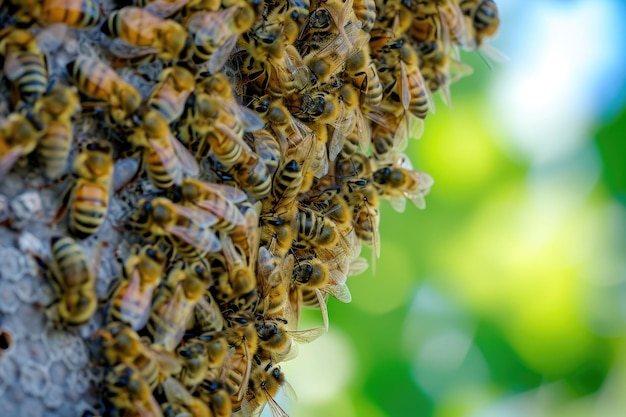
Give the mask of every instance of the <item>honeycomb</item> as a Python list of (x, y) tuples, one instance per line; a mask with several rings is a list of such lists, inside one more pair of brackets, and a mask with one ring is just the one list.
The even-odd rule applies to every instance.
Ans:
[[(252, 416), (269, 404), (273, 415), (285, 415), (273, 396), (288, 385), (279, 363), (295, 358), (297, 344), (312, 342), (328, 330), (327, 297), (350, 302), (347, 278), (369, 267), (360, 253), (363, 242), (373, 248), (372, 264), (379, 253), (379, 203), (385, 198), (400, 212), (408, 200), (421, 209), (434, 180), (427, 174), (413, 169), (404, 152), (410, 136), (419, 137), (436, 92), (449, 104), (449, 85), (472, 71), (458, 59), (458, 49), (492, 51), (485, 41), (496, 33), (500, 22), (493, 0), (313, 0), (140, 0), (135, 4), (97, 0), (4, 0), (0, 7), (0, 61), (3, 67), (0, 99), (0, 414), (16, 416)], [(319, 309), (325, 326), (304, 330), (297, 325), (301, 308)]]

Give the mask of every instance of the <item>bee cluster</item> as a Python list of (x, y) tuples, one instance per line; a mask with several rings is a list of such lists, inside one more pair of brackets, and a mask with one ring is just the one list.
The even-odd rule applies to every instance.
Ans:
[[(0, 108), (0, 190), (4, 195), (19, 194), (11, 183), (27, 182), (29, 210), (12, 208), (20, 197), (4, 198), (2, 235), (17, 236), (18, 258), (30, 275), (44, 274), (55, 293), (44, 307), (55, 332), (70, 334), (89, 328), (83, 338), (91, 348), (99, 414), (110, 416), (255, 416), (268, 403), (274, 416), (286, 415), (273, 398), (287, 383), (278, 363), (296, 356), (295, 344), (311, 342), (328, 330), (327, 296), (350, 302), (346, 279), (367, 267), (367, 261), (359, 256), (362, 242), (372, 247), (372, 263), (379, 254), (379, 201), (386, 198), (400, 212), (408, 199), (420, 209), (433, 182), (428, 174), (414, 170), (404, 153), (410, 133), (419, 132), (437, 91), (449, 101), (449, 85), (469, 70), (458, 59), (458, 50), (488, 49), (484, 41), (496, 33), (499, 23), (497, 7), (492, 0), (142, 0), (133, 5), (87, 0), (4, 0), (1, 6), (0, 57), (4, 75)], [(319, 308), (325, 326), (300, 330), (299, 315), (302, 307)], [(118, 257), (110, 287), (99, 270), (99, 257)], [(48, 225), (36, 225), (49, 205), (58, 207)], [(0, 349), (9, 349), (11, 331), (0, 331)], [(65, 180), (68, 184), (57, 197), (48, 189)], [(50, 239), (49, 250), (35, 236)]]

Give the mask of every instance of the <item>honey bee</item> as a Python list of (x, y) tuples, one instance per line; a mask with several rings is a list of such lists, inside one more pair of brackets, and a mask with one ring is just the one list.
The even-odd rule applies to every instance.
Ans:
[(87, 238), (97, 232), (106, 217), (114, 170), (111, 143), (101, 140), (89, 140), (82, 148), (75, 159), (73, 174), (74, 179), (61, 198), (61, 203), (52, 223), (58, 222), (70, 208), (69, 229), (74, 235), (81, 239)]
[(473, 43), (470, 30), (467, 26), (465, 17), (463, 11), (457, 1), (451, 0), (436, 0), (423, 5), (422, 7), (425, 13), (433, 14), (438, 13), (439, 18), (444, 26), (444, 30), (449, 34), (450, 40), (463, 46), (471, 46)]
[(204, 182), (204, 181), (188, 178), (182, 181), (180, 189), (182, 200), (187, 203), (192, 204), (214, 215), (218, 222), (213, 227), (223, 232), (230, 234), (233, 243), (241, 248), (244, 254), (249, 252), (248, 237), (245, 232), (246, 220), (235, 204), (247, 200), (246, 194), (242, 191), (236, 188), (225, 185)]
[(25, 114), (21, 113), (12, 113), (4, 120), (0, 121), (0, 180), (3, 180), (19, 159), (27, 156), (33, 152), (36, 148), (41, 135), (41, 125), (30, 112)]
[(194, 329), (201, 333), (212, 333), (221, 331), (224, 326), (224, 321), (220, 307), (215, 300), (210, 292), (206, 291), (203, 297), (194, 308)]
[(274, 365), (271, 360), (265, 364), (259, 363), (255, 368), (254, 372), (251, 374), (248, 392), (242, 405), (242, 410), (245, 415), (258, 415), (265, 405), (269, 404), (270, 410), (273, 417), (286, 417), (287, 413), (282, 409), (274, 399), (281, 387), (289, 390), (290, 393), (294, 391), (286, 380), (284, 375), (281, 371), (279, 365)]
[(173, 266), (168, 275), (168, 284), (159, 287), (154, 299), (151, 313), (147, 325), (147, 330), (155, 344), (163, 347), (169, 351), (173, 350), (181, 340), (188, 322), (192, 317), (194, 309), (202, 297), (206, 286), (203, 282), (192, 274), (187, 274), (181, 261)]
[(207, 404), (199, 398), (191, 395), (185, 387), (176, 379), (171, 377), (162, 382), (162, 387), (169, 405), (175, 409), (177, 413), (174, 415), (187, 415), (191, 417), (212, 417), (213, 415)]
[[(329, 41), (324, 41), (318, 45), (314, 42), (306, 41), (310, 44), (309, 51), (305, 50), (302, 54), (302, 58), (304, 62), (309, 68), (318, 83), (327, 83), (331, 77), (336, 75), (342, 68), (348, 58), (366, 44), (370, 37), (364, 32), (360, 32), (360, 22), (350, 21), (347, 24), (344, 31), (348, 40), (341, 36), (336, 36)], [(319, 31), (325, 31), (324, 24)], [(309, 24), (313, 15), (309, 17)]]
[(469, 29), (472, 34), (473, 42), (468, 46), (475, 48), (482, 48), (484, 39), (494, 36), (498, 30), (500, 22), (497, 5), (493, 0), (460, 0), (459, 6), (465, 17)]
[(153, 292), (160, 282), (164, 271), (166, 258), (155, 246), (149, 245), (141, 248), (135, 247), (134, 252), (123, 265), (122, 272), (122, 279), (113, 293), (111, 304), (108, 313), (108, 322), (124, 322), (134, 330), (141, 330), (145, 325), (149, 316)]
[[(11, 83), (14, 90), (14, 97), (29, 105), (33, 105), (45, 92), (48, 86), (48, 77), (49, 73), (47, 55), (41, 50), (37, 38), (25, 30), (10, 27), (0, 32), (0, 54), (3, 58), (4, 65), (3, 70), (4, 74)], [(14, 100), (17, 109), (19, 104)]]
[(49, 179), (56, 179), (64, 172), (71, 148), (73, 136), (73, 125), (70, 117), (79, 109), (79, 100), (76, 88), (63, 88), (54, 90), (40, 99), (35, 106), (35, 111), (45, 126), (44, 130), (37, 148), (37, 153), (45, 174)]
[(224, 332), (220, 331), (210, 331), (201, 334), (193, 338), (188, 340), (188, 342), (195, 343), (200, 343), (204, 346), (204, 350), (206, 359), (206, 365), (205, 372), (208, 368), (213, 369), (221, 367), (224, 363), (224, 361), (228, 354), (230, 346), (229, 345)]
[[(426, 86), (431, 94), (440, 90), (444, 101), (448, 106), (450, 102), (449, 85), (466, 75), (471, 75), (472, 69), (449, 56), (450, 44), (450, 33), (437, 5), (434, 5), (435, 9), (430, 11), (416, 14), (410, 29), (411, 37), (420, 56), (420, 62), (419, 67)], [(458, 6), (454, 5), (451, 10), (458, 10)]]
[(225, 169), (229, 169), (238, 164), (245, 161), (253, 152), (247, 143), (243, 139), (244, 131), (253, 131), (263, 127), (264, 123), (255, 112), (238, 105), (234, 100), (226, 100), (220, 97), (211, 95), (207, 92), (196, 94), (191, 118), (192, 128), (201, 140), (195, 144), (196, 150), (196, 157), (203, 158), (211, 154)]
[(199, 167), (194, 157), (189, 152), (172, 134), (166, 121), (157, 110), (147, 110), (144, 115), (141, 127), (135, 130), (128, 136), (128, 140), (132, 143), (135, 148), (142, 151), (141, 165), (138, 172), (142, 172), (144, 166), (153, 184), (160, 189), (168, 189), (176, 184), (180, 184), (183, 178), (183, 172), (196, 177), (199, 172)]
[(256, 285), (256, 278), (253, 270), (245, 258), (241, 253), (234, 245), (231, 238), (227, 235), (222, 235), (222, 252), (224, 256), (228, 273), (225, 277), (228, 279), (224, 282), (218, 282), (217, 287), (219, 291), (224, 297), (223, 301), (230, 301), (253, 290)]
[(232, 412), (232, 404), (230, 396), (224, 387), (219, 383), (213, 380), (205, 379), (198, 387), (196, 391), (198, 397), (208, 405), (214, 417), (230, 417)]
[[(294, 266), (294, 259), (293, 255), (285, 256), (285, 250), (278, 253), (270, 243), (270, 248), (263, 247), (259, 248), (257, 276), (259, 292), (260, 292), (259, 301), (263, 303), (260, 312), (264, 315), (276, 314), (284, 308), (288, 300), (287, 285)], [(291, 248), (291, 241), (288, 247)]]
[(254, 148), (256, 153), (264, 162), (267, 168), (269, 175), (273, 176), (281, 162), (281, 152), (279, 143), (273, 135), (267, 129), (262, 129), (252, 133), (254, 144)]
[(408, 145), (408, 141), (409, 133), (407, 124), (402, 121), (406, 120), (404, 115), (400, 116), (396, 115), (391, 112), (382, 111), (375, 114), (369, 114), (369, 116), (375, 118), (376, 120), (372, 127), (371, 140), (373, 155), (377, 161), (384, 163), (392, 163), (398, 160), (401, 153), (405, 150)]
[(140, 372), (134, 366), (121, 363), (107, 369), (104, 378), (104, 385), (106, 400), (111, 403), (115, 409), (131, 413), (137, 413), (142, 416), (163, 417), (160, 406), (153, 396), (152, 391)]
[(367, 44), (346, 60), (346, 64), (345, 68), (344, 77), (350, 80), (354, 86), (360, 90), (362, 104), (371, 108), (375, 108), (379, 106), (383, 97), (383, 88), (378, 75), (376, 67), (370, 56), (370, 49)]
[(270, 192), (272, 181), (272, 175), (264, 159), (258, 155), (250, 154), (247, 158), (236, 167), (235, 178), (240, 187), (250, 196), (259, 199), (267, 197)]
[[(86, 324), (91, 318), (97, 309), (98, 303), (95, 290), (97, 277), (93, 273), (81, 248), (71, 237), (52, 237), (51, 242), (51, 249), (52, 265), (46, 265), (41, 259), (36, 258), (37, 262), (47, 271), (47, 275), (57, 292), (57, 298), (47, 308), (56, 307), (58, 318), (63, 324), (74, 327)], [(98, 265), (97, 261), (91, 265)]]
[(90, 97), (107, 106), (107, 110), (113, 122), (121, 125), (125, 125), (127, 120), (139, 107), (142, 101), (142, 97), (137, 89), (122, 79), (111, 67), (95, 58), (91, 58), (84, 56), (79, 56), (77, 59), (67, 64), (67, 70), (75, 84), (82, 93)]
[(364, 32), (369, 33), (374, 26), (376, 22), (376, 15), (377, 13), (375, 0), (355, 0), (353, 4), (354, 13), (356, 17), (361, 23), (361, 28)]
[(58, 23), (64, 24), (70, 27), (86, 29), (95, 26), (100, 20), (101, 16), (98, 4), (92, 0), (47, 0), (34, 2), (29, 0), (9, 0), (17, 9), (13, 13), (17, 21), (23, 24), (28, 24), (35, 20), (42, 26)]
[(256, 324), (257, 331), (259, 335), (259, 346), (272, 354), (274, 359), (285, 357), (290, 351), (292, 346), (292, 342), (301, 343), (308, 343), (315, 340), (321, 336), (326, 330), (322, 327), (304, 330), (287, 330), (286, 323), (276, 319), (274, 320), (265, 320)]
[(146, 238), (156, 237), (164, 240), (172, 246), (180, 256), (189, 261), (201, 260), (205, 254), (219, 251), (221, 247), (220, 241), (209, 228), (218, 220), (213, 216), (202, 210), (177, 204), (164, 197), (157, 197), (152, 200), (144, 199), (139, 201), (137, 209), (126, 224), (127, 229), (139, 232)]
[(154, 54), (163, 60), (170, 61), (175, 59), (186, 60), (191, 52), (191, 41), (184, 27), (173, 20), (157, 17), (148, 11), (138, 7), (128, 6), (111, 13), (101, 27), (102, 32), (109, 37), (118, 38), (131, 45), (142, 48), (141, 52), (132, 57), (146, 56)]
[(333, 246), (340, 242), (342, 236), (333, 220), (312, 209), (305, 207), (298, 207), (298, 212), (297, 219), (298, 229), (297, 246), (304, 248), (323, 248)]
[(434, 181), (428, 174), (412, 170), (410, 163), (407, 158), (403, 158), (399, 165), (385, 166), (380, 168), (375, 171), (372, 177), (373, 183), (378, 190), (381, 196), (390, 200), (392, 205), (396, 210), (401, 212), (404, 210), (406, 199), (408, 199), (418, 208), (422, 209), (425, 207), (424, 196), (429, 192)]
[(106, 329), (101, 329), (93, 335), (101, 339), (103, 355), (110, 366), (114, 366), (121, 363), (131, 366), (138, 371), (151, 390), (154, 390), (168, 375), (180, 372), (181, 366), (172, 354), (161, 349), (160, 346), (149, 346), (145, 345), (138, 334), (131, 328), (121, 323), (113, 323)]
[(256, 14), (252, 8), (235, 5), (218, 11), (197, 11), (184, 20), (183, 24), (187, 29), (192, 39), (193, 59), (196, 64), (206, 64), (210, 73), (215, 74), (219, 72), (227, 61), (236, 45), (239, 36), (250, 29), (256, 18)]
[(181, 66), (174, 66), (165, 69), (160, 75), (160, 82), (155, 86), (147, 100), (147, 104), (159, 112), (168, 124), (179, 118), (183, 112), (185, 104), (195, 87), (195, 82), (193, 74), (188, 70)]
[(281, 150), (285, 156), (290, 156), (295, 157), (294, 154), (299, 153), (299, 157), (305, 162), (314, 143), (313, 131), (293, 116), (290, 111), (281, 100), (273, 100), (268, 96), (264, 96), (259, 98), (253, 105), (255, 111), (261, 115), (267, 123), (269, 130), (275, 134), (278, 139)]
[(179, 346), (176, 350), (176, 355), (182, 364), (182, 368), (181, 372), (177, 377), (182, 384), (187, 388), (193, 391), (198, 384), (204, 379), (209, 367), (206, 346), (201, 342), (193, 340), (188, 340)]
[(274, 177), (272, 191), (273, 204), (272, 211), (275, 213), (281, 213), (284, 211), (289, 211), (296, 201), (297, 196), (300, 191), (304, 177), (303, 166), (294, 159), (287, 161), (279, 168)]
[(221, 371), (220, 378), (223, 382), (233, 401), (233, 409), (240, 403), (244, 396), (248, 385), (252, 368), (252, 355), (257, 351), (258, 345), (258, 336), (255, 325), (255, 321), (251, 317), (239, 314), (228, 318), (225, 333), (229, 344), (233, 349), (230, 355), (226, 358), (225, 363)]

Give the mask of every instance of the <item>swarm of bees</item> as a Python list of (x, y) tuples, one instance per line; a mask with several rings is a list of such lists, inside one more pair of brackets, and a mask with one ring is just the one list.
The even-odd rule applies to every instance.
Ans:
[[(297, 344), (311, 342), (328, 330), (327, 297), (350, 302), (347, 278), (366, 269), (369, 261), (359, 256), (362, 242), (372, 247), (372, 264), (380, 254), (379, 203), (385, 198), (400, 212), (408, 200), (420, 209), (434, 181), (428, 174), (414, 170), (404, 152), (410, 135), (419, 136), (436, 92), (449, 104), (449, 86), (472, 70), (458, 60), (459, 49), (489, 51), (486, 41), (499, 27), (498, 10), (493, 0), (140, 0), (128, 5), (95, 0), (3, 0), (0, 7), (0, 61), (5, 89), (11, 91), (0, 124), (0, 182), (24, 172), (40, 174), (41, 189), (66, 183), (51, 222), (50, 255), (31, 254), (57, 296), (44, 310), (59, 331), (72, 331), (102, 317), (88, 343), (96, 347), (92, 365), (100, 372), (99, 405), (83, 415), (125, 416), (254, 416), (268, 403), (274, 417), (287, 415), (274, 399), (279, 389), (289, 387), (278, 363), (295, 357)], [(118, 255), (119, 274), (103, 298), (97, 293), (97, 260), (87, 258), (82, 248), (92, 241)], [(298, 328), (301, 308), (319, 308), (325, 326), (309, 329)], [(57, 39), (69, 39), (92, 48), (74, 48), (61, 59), (50, 59), (60, 47)], [(114, 223), (111, 242), (100, 242), (96, 235), (109, 225)], [(126, 205), (125, 215), (112, 219), (110, 205)]]

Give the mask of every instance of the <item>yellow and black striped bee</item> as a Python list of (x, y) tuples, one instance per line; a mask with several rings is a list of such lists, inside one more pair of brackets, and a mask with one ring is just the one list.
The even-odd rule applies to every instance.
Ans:
[(3, 64), (3, 72), (14, 88), (13, 100), (15, 108), (19, 108), (21, 102), (31, 106), (44, 94), (48, 87), (48, 81), (49, 71), (47, 54), (40, 48), (37, 38), (26, 30), (9, 27), (0, 32), (0, 54)]
[(47, 271), (47, 275), (56, 291), (56, 299), (47, 307), (56, 309), (57, 319), (63, 324), (69, 326), (78, 326), (88, 323), (99, 305), (96, 294), (96, 276), (91, 269), (92, 265), (97, 268), (98, 262), (89, 263), (80, 246), (71, 237), (52, 237), (51, 242), (51, 252), (52, 264), (48, 265), (42, 260), (36, 257), (37, 263)]
[(62, 196), (60, 206), (52, 222), (56, 224), (69, 210), (69, 229), (77, 237), (81, 239), (87, 238), (97, 232), (104, 221), (108, 210), (114, 168), (113, 164), (112, 145), (108, 142), (101, 140), (92, 140), (83, 144), (74, 162), (73, 181)]

